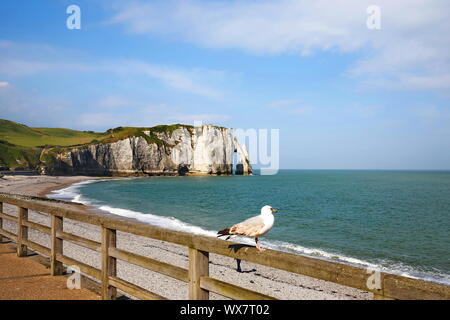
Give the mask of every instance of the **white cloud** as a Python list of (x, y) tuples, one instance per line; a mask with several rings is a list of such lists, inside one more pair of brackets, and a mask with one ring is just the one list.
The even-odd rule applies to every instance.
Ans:
[(2, 81), (1, 83), (0, 81), (0, 87), (5, 87), (9, 86), (9, 83), (7, 82)]
[[(381, 30), (368, 30), (366, 26), (367, 15), (366, 10), (368, 6), (373, 4), (371, 0), (339, 0), (331, 2), (326, 0), (309, 1), (287, 0), (274, 1), (268, 0), (255, 1), (241, 0), (230, 2), (225, 1), (170, 0), (147, 2), (140, 1), (124, 4), (117, 1), (113, 7), (115, 13), (108, 23), (122, 24), (128, 32), (138, 34), (157, 34), (210, 48), (228, 48), (241, 50), (256, 54), (279, 54), (286, 53), (304, 55), (310, 55), (320, 51), (345, 53), (356, 52), (361, 56), (348, 73), (352, 76), (372, 78), (392, 78), (397, 87), (428, 90), (446, 90), (450, 73), (450, 44), (448, 16), (450, 9), (450, 2), (446, 0), (399, 0), (395, 1), (379, 0), (375, 3), (381, 8)], [(384, 81), (368, 81), (366, 85), (375, 86)], [(447, 81), (443, 86), (441, 80)]]
[(71, 113), (77, 109), (71, 107), (71, 102), (64, 99), (43, 97), (28, 90), (24, 90), (10, 85), (7, 90), (0, 90), (0, 118), (7, 119), (37, 126), (71, 127), (74, 123)]
[[(19, 77), (35, 75), (52, 72), (89, 73), (108, 73), (126, 77), (137, 75), (147, 76), (150, 79), (155, 79), (161, 82), (168, 87), (204, 97), (215, 99), (222, 97), (222, 93), (218, 90), (212, 87), (211, 83), (219, 83), (225, 79), (227, 73), (215, 70), (208, 70), (199, 68), (187, 69), (174, 66), (170, 66), (150, 63), (145, 61), (129, 59), (116, 60), (111, 59), (100, 62), (93, 62), (82, 54), (70, 51), (63, 48), (54, 47), (44, 44), (31, 44), (12, 42), (0, 42), (3, 50), (0, 60), (0, 75), (5, 75), (11, 77)], [(41, 51), (48, 52), (48, 55), (42, 54), (35, 56), (29, 53)]]
[(102, 65), (103, 69), (123, 74), (142, 74), (160, 80), (168, 86), (198, 95), (213, 98), (217, 98), (221, 97), (221, 93), (217, 90), (213, 89), (203, 83), (208, 81), (208, 77), (215, 72), (204, 71), (200, 69), (188, 70), (160, 65), (152, 64), (136, 60), (122, 60), (120, 61), (108, 62)]

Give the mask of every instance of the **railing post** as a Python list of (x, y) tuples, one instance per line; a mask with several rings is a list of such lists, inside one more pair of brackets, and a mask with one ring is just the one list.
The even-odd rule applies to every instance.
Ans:
[(207, 252), (198, 250), (193, 248), (189, 248), (189, 300), (209, 300), (209, 291), (205, 290), (200, 287), (200, 277), (205, 276), (209, 276), (209, 253)]
[[(3, 220), (0, 216), (0, 229), (3, 229)], [(3, 204), (4, 203), (0, 202), (0, 213), (3, 213)], [(0, 237), (0, 243), (4, 241), (4, 238), (1, 234)]]
[(17, 255), (18, 257), (22, 257), (27, 255), (27, 246), (23, 244), (22, 245), (22, 240), (28, 240), (28, 227), (27, 227), (23, 225), (23, 221), (27, 221), (28, 219), (28, 209), (20, 207), (19, 208), (18, 220), (17, 227), (18, 231), (17, 232), (18, 239), (17, 250)]
[(63, 218), (55, 215), (51, 215), (51, 276), (63, 275), (63, 263), (57, 260), (57, 254), (63, 254), (63, 240), (58, 238), (56, 234), (59, 231), (63, 231)]
[(109, 276), (116, 276), (117, 271), (116, 258), (109, 256), (109, 247), (116, 247), (116, 230), (106, 228), (102, 226), (102, 241), (101, 245), (102, 259), (101, 273), (102, 277), (101, 281), (102, 289), (102, 300), (111, 300), (116, 298), (117, 294), (117, 289), (114, 287), (109, 285)]

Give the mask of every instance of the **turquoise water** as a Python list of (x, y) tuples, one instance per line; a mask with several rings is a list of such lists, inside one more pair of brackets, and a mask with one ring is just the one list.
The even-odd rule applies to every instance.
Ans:
[(80, 184), (62, 191), (55, 196), (91, 204), (113, 213), (134, 217), (164, 227), (214, 236), (216, 231), (257, 214), (262, 206), (268, 204), (281, 210), (276, 216), (274, 228), (261, 239), (264, 246), (358, 264), (446, 283), (450, 283), (450, 172), (389, 171), (282, 170), (276, 176), (160, 177), (109, 180)]

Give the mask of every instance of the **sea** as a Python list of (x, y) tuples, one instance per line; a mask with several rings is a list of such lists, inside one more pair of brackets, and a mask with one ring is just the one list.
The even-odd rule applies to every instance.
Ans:
[[(268, 205), (280, 210), (275, 215), (275, 226), (260, 240), (263, 247), (350, 264), (436, 282), (450, 284), (450, 171), (390, 171), (368, 170), (281, 170), (275, 175), (261, 175), (257, 172), (251, 176), (166, 176), (110, 179), (85, 181), (52, 193), (49, 197), (83, 203), (117, 215), (131, 217), (156, 226), (214, 237), (217, 231), (260, 213), (261, 206)], [(237, 242), (254, 243), (252, 239), (236, 238)]]

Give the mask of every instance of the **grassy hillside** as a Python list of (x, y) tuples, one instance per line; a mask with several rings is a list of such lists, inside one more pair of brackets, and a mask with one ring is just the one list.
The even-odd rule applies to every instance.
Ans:
[(67, 146), (88, 143), (95, 139), (101, 137), (105, 134), (86, 131), (78, 131), (69, 129), (55, 128), (32, 128), (21, 124), (6, 120), (0, 120), (0, 139), (19, 146), (33, 147), (49, 145), (52, 146), (58, 145), (59, 146)]
[(39, 159), (41, 151), (41, 148), (19, 146), (11, 144), (5, 141), (0, 140), (0, 167), (6, 167), (10, 168), (23, 167), (25, 168), (34, 167), (39, 163)]
[(60, 152), (72, 146), (84, 146), (95, 143), (109, 143), (133, 136), (140, 136), (146, 139), (148, 143), (156, 143), (159, 147), (165, 143), (157, 137), (158, 133), (168, 132), (171, 133), (175, 130), (181, 127), (187, 127), (190, 131), (194, 127), (179, 124), (169, 125), (160, 125), (152, 127), (118, 127), (102, 133), (89, 131), (79, 131), (61, 128), (32, 128), (12, 121), (0, 119), (0, 166), (13, 168), (18, 167), (27, 167), (34, 168), (39, 164), (39, 160), (42, 150), (51, 148), (53, 152)]

